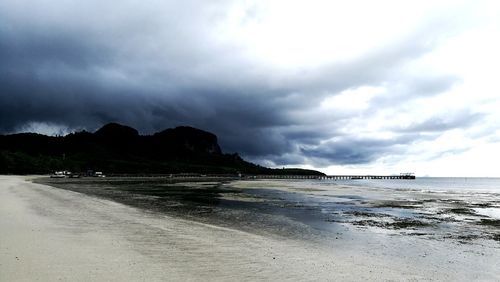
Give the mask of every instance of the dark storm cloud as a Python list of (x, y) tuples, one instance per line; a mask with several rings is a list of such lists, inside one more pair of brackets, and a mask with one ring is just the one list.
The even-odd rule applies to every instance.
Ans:
[[(120, 6), (106, 1), (51, 3), (45, 2), (5, 1), (0, 7), (0, 132), (14, 132), (32, 121), (93, 130), (104, 123), (112, 121), (128, 124), (145, 133), (183, 124), (199, 127), (216, 133), (225, 151), (232, 152), (237, 151), (256, 161), (268, 161), (278, 165), (307, 163), (336, 164), (357, 164), (370, 162), (383, 155), (403, 150), (405, 145), (422, 138), (420, 134), (407, 134), (394, 140), (382, 140), (341, 134), (346, 119), (360, 115), (356, 113), (344, 113), (342, 117), (335, 113), (322, 112), (318, 107), (325, 97), (337, 94), (344, 90), (367, 85), (379, 86), (389, 82), (388, 89), (400, 89), (390, 96), (372, 100), (369, 111), (382, 110), (390, 99), (403, 94), (409, 97), (424, 95), (435, 95), (451, 87), (458, 80), (451, 76), (424, 77), (419, 80), (400, 73), (404, 65), (420, 57), (433, 48), (442, 31), (429, 24), (388, 45), (370, 52), (361, 57), (317, 68), (275, 73), (273, 69), (257, 65), (245, 56), (239, 47), (212, 40), (210, 27), (215, 27), (224, 18), (228, 1), (186, 1), (180, 4), (174, 2), (148, 1), (144, 4), (133, 1), (124, 1)], [(395, 131), (407, 132), (438, 131), (471, 124), (471, 120), (477, 121), (481, 116), (469, 115), (468, 119), (439, 120), (431, 119)], [(340, 135), (340, 141), (324, 141)], [(250, 18), (259, 13), (252, 8)]]
[(431, 97), (439, 94), (445, 92), (461, 82), (461, 78), (451, 75), (434, 75), (432, 76), (419, 74), (421, 75), (406, 78), (402, 81), (395, 80), (391, 83), (388, 83), (390, 86), (386, 94), (375, 97), (371, 102), (379, 107), (386, 106), (390, 106), (396, 100), (404, 101), (409, 104), (412, 100), (422, 98)]
[(430, 138), (430, 136), (423, 136), (419, 134), (406, 134), (398, 137), (388, 139), (374, 138), (361, 138), (354, 136), (345, 136), (329, 141), (325, 142), (318, 146), (314, 146), (310, 148), (301, 148), (302, 153), (314, 159), (317, 163), (336, 164), (342, 165), (349, 164), (362, 164), (371, 162), (384, 155), (399, 154), (404, 153), (406, 146), (411, 144), (417, 140), (424, 140)]
[(442, 132), (458, 128), (463, 128), (471, 126), (481, 121), (485, 116), (484, 114), (476, 113), (472, 112), (468, 108), (460, 111), (446, 113), (446, 115), (429, 117), (423, 120), (412, 123), (407, 126), (400, 129), (401, 132)]

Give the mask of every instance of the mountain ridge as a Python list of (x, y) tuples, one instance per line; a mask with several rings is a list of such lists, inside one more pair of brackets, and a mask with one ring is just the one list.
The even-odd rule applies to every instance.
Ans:
[(133, 174), (201, 173), (222, 174), (289, 174), (322, 175), (322, 173), (314, 170), (290, 169), (276, 169), (268, 168), (245, 161), (237, 153), (225, 155), (219, 145), (217, 136), (209, 132), (189, 126), (180, 126), (163, 130), (150, 135), (140, 135), (136, 129), (128, 126), (116, 123), (108, 123), (92, 133), (85, 131), (71, 133), (64, 136), (50, 136), (34, 133), (21, 133), (6, 135), (0, 135), (0, 174), (43, 174), (58, 170), (68, 170), (76, 172), (96, 171), (97, 170), (112, 174), (128, 173)]

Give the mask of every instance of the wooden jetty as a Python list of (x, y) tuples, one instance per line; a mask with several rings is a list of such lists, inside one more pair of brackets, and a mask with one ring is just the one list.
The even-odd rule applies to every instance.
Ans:
[(389, 179), (393, 180), (400, 179), (408, 180), (415, 179), (415, 173), (402, 173), (398, 175), (280, 175), (282, 174), (271, 175), (259, 174), (261, 175), (223, 174), (213, 174), (183, 173), (177, 174), (146, 174), (142, 175), (132, 174), (110, 174), (109, 177), (161, 177), (165, 178), (188, 179), (194, 178), (197, 179), (306, 179), (329, 180), (352, 180), (375, 179)]
[(411, 173), (402, 173), (398, 175), (333, 175), (323, 176), (319, 178), (322, 179), (326, 179), (341, 180), (348, 179), (352, 180), (365, 179), (392, 179), (394, 180), (398, 179), (402, 179), (407, 180), (416, 179), (415, 174)]
[(247, 178), (262, 179), (309, 179), (330, 180), (352, 180), (375, 179), (381, 179), (400, 180), (398, 179), (405, 180), (409, 180), (416, 179), (415, 174), (411, 173), (402, 173), (398, 175), (326, 175), (322, 176), (314, 175), (263, 175), (247, 176)]

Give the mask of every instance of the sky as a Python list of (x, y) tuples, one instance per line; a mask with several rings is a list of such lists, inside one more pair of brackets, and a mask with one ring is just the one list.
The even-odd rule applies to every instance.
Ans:
[(379, 1), (291, 0), (235, 1), (101, 0), (1, 0), (0, 5), (0, 133), (34, 132), (56, 135), (82, 130), (94, 131), (107, 122), (117, 122), (131, 126), (146, 134), (181, 125), (189, 125), (215, 133), (223, 150), (228, 153), (237, 152), (246, 159), (269, 167), (297, 167), (317, 169), (328, 174), (396, 174), (413, 171), (418, 176), (500, 176), (500, 1)]

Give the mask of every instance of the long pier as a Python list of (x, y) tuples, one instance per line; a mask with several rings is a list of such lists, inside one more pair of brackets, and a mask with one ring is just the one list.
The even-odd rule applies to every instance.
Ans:
[(409, 180), (416, 179), (415, 175), (411, 173), (403, 173), (399, 175), (326, 175), (322, 176), (314, 175), (263, 175), (247, 176), (248, 178), (263, 179), (309, 179), (330, 180), (351, 180), (374, 179), (381, 179), (400, 180), (398, 179), (405, 180)]
[(402, 173), (398, 175), (280, 175), (282, 174), (270, 175), (263, 174), (255, 175), (250, 175), (218, 174), (208, 174), (186, 173), (181, 173), (179, 174), (149, 174), (141, 175), (133, 174), (135, 175), (123, 174), (112, 174), (107, 176), (112, 177), (160, 177), (182, 179), (190, 179), (194, 178), (199, 179), (217, 179), (221, 178), (242, 179), (306, 179), (329, 180), (357, 180), (370, 179), (408, 180), (417, 179), (413, 173)]

